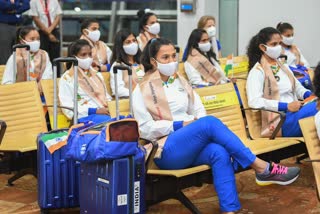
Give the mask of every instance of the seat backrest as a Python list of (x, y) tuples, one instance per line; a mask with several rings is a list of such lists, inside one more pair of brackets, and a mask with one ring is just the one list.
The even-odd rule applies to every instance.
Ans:
[[(320, 143), (316, 128), (315, 123), (314, 117), (310, 117), (299, 120), (299, 122), (307, 148), (309, 156), (311, 160), (319, 160), (320, 158)], [(317, 186), (318, 193), (320, 196), (320, 162), (314, 162), (312, 163)]]
[[(261, 138), (261, 111), (246, 110), (245, 113), (246, 118), (250, 137), (254, 139)], [(237, 81), (237, 85), (240, 95), (242, 102), (244, 110), (245, 109), (249, 108), (248, 103), (248, 101), (246, 89), (246, 81)]]
[(108, 92), (111, 97), (112, 93), (110, 82), (110, 72), (101, 72), (102, 75), (104, 79), (106, 86)]
[(0, 118), (6, 122), (7, 128), (4, 141), (8, 135), (20, 135), (24, 133), (32, 134), (36, 137), (40, 132), (46, 132), (47, 129), (44, 112), (37, 83), (34, 80), (29, 82), (21, 82), (13, 84), (7, 85), (0, 85)]
[[(245, 78), (246, 80), (248, 73), (248, 69), (249, 61), (247, 56), (245, 55), (239, 55), (241, 56), (237, 56), (233, 57), (232, 61), (232, 65), (233, 67), (231, 71), (229, 71), (228, 76), (230, 79), (231, 77), (238, 78)], [(227, 58), (220, 58), (219, 61), (220, 64), (223, 70), (224, 70), (228, 62), (227, 63)]]
[[(128, 115), (130, 110), (129, 107), (129, 99), (120, 99), (119, 102), (119, 109), (120, 115), (128, 116), (126, 115)], [(116, 117), (116, 101), (114, 100), (108, 102), (108, 106), (110, 114), (110, 115), (112, 118)]]
[[(45, 96), (46, 104), (47, 105), (53, 105), (54, 89), (54, 83), (52, 79), (48, 79), (50, 80), (41, 80), (41, 84), (44, 96)], [(57, 117), (58, 121), (57, 126), (58, 124), (58, 128), (68, 128), (70, 125), (70, 121), (63, 113), (61, 109), (62, 108), (58, 108), (58, 112)], [(51, 127), (53, 128), (53, 107), (48, 107), (47, 110), (48, 110)], [(61, 78), (58, 78), (57, 83), (58, 88), (57, 89), (57, 93), (59, 93), (59, 79)], [(58, 99), (58, 106), (59, 104), (59, 97)]]
[(206, 109), (207, 115), (212, 115), (219, 119), (232, 131), (239, 137), (242, 139), (246, 139), (247, 137), (244, 122), (239, 103), (234, 87), (232, 83), (228, 83), (226, 84), (218, 85), (214, 86), (199, 88), (195, 90), (200, 97)]
[(188, 77), (185, 71), (184, 64), (185, 63), (181, 62), (180, 61), (178, 69), (178, 73), (188, 81), (189, 81)]
[(5, 65), (0, 65), (0, 83), (2, 80), (5, 68)]

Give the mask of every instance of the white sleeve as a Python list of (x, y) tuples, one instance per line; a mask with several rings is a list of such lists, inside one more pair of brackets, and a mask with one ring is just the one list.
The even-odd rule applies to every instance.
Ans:
[(42, 76), (42, 79), (52, 79), (53, 77), (52, 65), (49, 57), (47, 51), (46, 53), (46, 66), (44, 72)]
[(302, 85), (294, 76), (295, 84), (295, 92), (298, 99), (303, 100), (304, 98), (304, 96), (305, 92), (310, 91), (303, 86)]
[(247, 80), (246, 87), (248, 102), (249, 107), (254, 108), (264, 108), (268, 110), (273, 110), (277, 111), (278, 109), (279, 101), (277, 100), (271, 100), (263, 98), (263, 94), (264, 76), (264, 72), (253, 68), (253, 69), (250, 70)]
[(310, 65), (303, 55), (300, 49), (298, 49), (298, 50), (300, 54), (300, 60), (304, 65), (305, 67), (310, 68)]
[[(118, 70), (117, 80), (118, 90), (118, 96), (121, 97), (128, 97), (129, 95), (129, 89), (126, 88), (123, 79), (122, 70)], [(118, 63), (114, 62), (111, 68), (110, 77), (110, 86), (112, 90), (112, 94), (115, 95), (115, 82), (114, 78), (113, 67)]]
[(317, 132), (318, 137), (320, 140), (320, 111), (318, 111), (314, 118), (315, 118), (315, 124)]
[(173, 132), (173, 121), (164, 120), (154, 121), (151, 115), (146, 108), (140, 89), (139, 85), (138, 84), (133, 92), (133, 111), (135, 119), (137, 120), (139, 124), (139, 128), (141, 135), (141, 137), (152, 141), (156, 140)]
[(61, 15), (63, 13), (60, 5), (58, 1), (56, 1), (56, 5), (57, 5), (56, 9), (56, 13), (57, 15)]
[(106, 80), (105, 82), (104, 78), (100, 72), (97, 72), (98, 77), (103, 81), (104, 86), (106, 90), (106, 95), (107, 101), (111, 101), (112, 99), (111, 95), (110, 94), (109, 95), (105, 84)]
[(222, 78), (220, 82), (220, 84), (224, 84), (228, 82), (229, 79), (226, 77), (225, 73), (218, 62), (213, 59), (215, 68), (216, 68), (217, 72), (219, 72)]
[(208, 86), (210, 84), (207, 82), (203, 81), (201, 76), (200, 74), (189, 62), (185, 61), (184, 64), (185, 71), (188, 77), (189, 81), (191, 85), (204, 85)]
[(111, 63), (112, 51), (105, 43), (107, 51), (107, 58), (109, 65)]
[[(74, 108), (73, 95), (74, 90), (73, 81), (70, 83), (63, 77), (61, 77), (59, 83), (59, 97), (60, 105), (63, 106), (68, 107), (73, 109)], [(88, 111), (89, 107), (88, 106), (84, 104), (85, 105), (78, 105), (78, 118), (80, 118), (88, 116)], [(67, 117), (70, 119), (72, 119), (74, 114), (73, 111), (66, 109), (62, 108), (62, 111), (65, 115)]]
[(204, 107), (198, 94), (194, 91), (193, 90), (194, 96), (194, 102), (192, 112), (191, 112), (194, 117), (198, 118), (198, 119), (202, 117), (206, 116), (206, 111)]
[[(74, 107), (73, 98), (73, 87), (70, 87), (70, 86), (63, 76), (60, 78), (59, 85), (59, 97), (60, 105), (63, 106), (67, 107), (72, 108)], [(73, 115), (73, 111), (66, 109), (62, 108), (62, 111), (67, 118), (72, 119)]]
[(29, 17), (30, 16), (34, 16), (38, 17), (39, 15), (37, 9), (36, 2), (38, 1), (34, 0), (31, 0), (30, 3)]
[(0, 84), (12, 84), (13, 82), (13, 74), (14, 70), (13, 61), (13, 55), (11, 55), (8, 60), (6, 64), (2, 79), (2, 83)]

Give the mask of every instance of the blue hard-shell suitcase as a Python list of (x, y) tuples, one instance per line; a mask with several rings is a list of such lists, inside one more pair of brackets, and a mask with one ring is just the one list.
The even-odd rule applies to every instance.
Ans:
[(80, 192), (80, 213), (87, 214), (122, 214), (145, 213), (145, 205), (144, 194), (145, 178), (144, 151), (140, 150), (137, 155), (109, 161), (104, 161), (96, 163), (85, 164), (81, 163)]
[(79, 191), (80, 169), (80, 163), (72, 160), (67, 160), (65, 157), (66, 151), (65, 146), (56, 151), (52, 154), (50, 154), (43, 141), (46, 136), (58, 134), (67, 135), (69, 131), (66, 129), (60, 129), (62, 130), (57, 130), (46, 133), (43, 133), (38, 136), (38, 140), (37, 161), (38, 167), (37, 171), (38, 183), (38, 204), (41, 209), (53, 209), (64, 208), (79, 207)]

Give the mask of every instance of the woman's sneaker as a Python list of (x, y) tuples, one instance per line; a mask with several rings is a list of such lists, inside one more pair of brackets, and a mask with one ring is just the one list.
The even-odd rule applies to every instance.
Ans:
[(299, 176), (300, 172), (300, 168), (298, 167), (287, 167), (273, 163), (270, 163), (269, 174), (262, 174), (256, 173), (256, 183), (259, 185), (263, 186), (272, 184), (287, 185), (293, 183)]

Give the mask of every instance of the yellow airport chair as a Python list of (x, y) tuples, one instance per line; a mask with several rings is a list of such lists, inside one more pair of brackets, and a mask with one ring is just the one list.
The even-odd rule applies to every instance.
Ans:
[(32, 174), (36, 176), (36, 167), (33, 165), (37, 162), (34, 159), (37, 148), (37, 135), (42, 132), (47, 132), (47, 128), (43, 108), (37, 83), (34, 80), (29, 82), (23, 82), (7, 85), (0, 85), (0, 119), (6, 122), (7, 128), (0, 145), (0, 152), (18, 152), (23, 153), (26, 155), (30, 154), (31, 159), (34, 163), (30, 163), (30, 168), (24, 169), (19, 172), (8, 180), (8, 184), (11, 185), (14, 181), (27, 174)]

